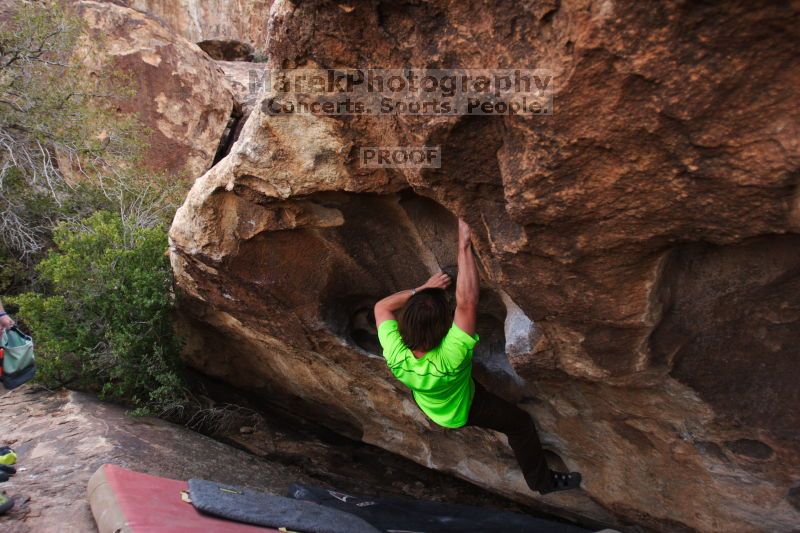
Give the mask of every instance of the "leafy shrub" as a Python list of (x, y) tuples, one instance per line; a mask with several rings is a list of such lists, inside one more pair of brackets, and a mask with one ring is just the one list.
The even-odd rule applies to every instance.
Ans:
[(166, 176), (154, 175), (141, 169), (147, 131), (134, 116), (117, 113), (114, 102), (136, 93), (135, 81), (109, 67), (90, 74), (85, 56), (92, 50), (79, 46), (85, 27), (84, 21), (58, 0), (11, 3), (11, 12), (0, 20), (0, 267), (0, 294), (25, 293), (2, 301), (20, 309), (17, 316), (36, 339), (40, 382), (51, 387), (63, 386), (100, 392), (104, 397), (132, 405), (138, 413), (162, 413), (184, 405), (186, 393), (178, 359), (179, 344), (171, 328), (172, 301), (170, 268), (164, 252), (167, 245), (165, 225), (171, 220), (183, 186)]
[(0, 245), (0, 294), (10, 293), (14, 289), (18, 287), (26, 286), (28, 283), (29, 274), (26, 270), (25, 264), (17, 257), (12, 254), (1, 242)]
[[(32, 265), (49, 246), (53, 226), (64, 219), (76, 220), (101, 206), (114, 209), (137, 201), (143, 180), (139, 168), (146, 145), (147, 131), (135, 116), (116, 113), (114, 101), (135, 95), (136, 85), (130, 77), (109, 68), (99, 74), (91, 72), (85, 64), (89, 50), (78, 46), (85, 29), (85, 22), (60, 1), (44, 0), (40, 2), (11, 2), (9, 11), (0, 21), (0, 245)], [(150, 204), (138, 202), (141, 212)]]
[(53, 233), (54, 247), (37, 267), (40, 280), (48, 286), (44, 294), (26, 293), (11, 299), (19, 308), (18, 317), (36, 334), (39, 380), (48, 387), (64, 386), (100, 391), (102, 396), (132, 405), (137, 413), (157, 413), (184, 402), (185, 396), (178, 355), (181, 346), (172, 329), (171, 316), (174, 300), (171, 290), (171, 271), (166, 253), (167, 238), (164, 226), (145, 228), (128, 224), (120, 215), (106, 211), (99, 211), (77, 223), (61, 222)]

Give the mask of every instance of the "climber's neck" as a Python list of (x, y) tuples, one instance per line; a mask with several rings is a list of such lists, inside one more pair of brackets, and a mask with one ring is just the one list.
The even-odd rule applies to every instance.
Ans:
[(412, 352), (417, 359), (419, 359), (423, 357), (428, 352), (424, 350), (412, 350)]

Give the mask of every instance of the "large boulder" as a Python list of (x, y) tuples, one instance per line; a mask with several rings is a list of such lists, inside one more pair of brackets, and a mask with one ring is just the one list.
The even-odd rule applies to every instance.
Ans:
[(86, 64), (90, 74), (102, 72), (106, 75), (124, 74), (134, 84), (115, 101), (117, 111), (122, 114), (135, 114), (147, 130), (145, 140), (149, 146), (143, 162), (147, 168), (185, 180), (191, 180), (201, 175), (211, 167), (231, 116), (235, 100), (220, 68), (197, 46), (147, 14), (115, 4), (85, 0), (76, 2), (72, 6), (85, 22), (85, 33), (76, 52)]
[[(171, 257), (187, 323), (194, 331), (186, 356), (191, 364), (238, 387), (284, 400), (338, 430), (522, 501), (541, 502), (605, 520), (611, 514), (662, 530), (789, 531), (800, 522), (800, 358), (800, 193), (800, 28), (797, 10), (784, 3), (669, 3), (589, 1), (479, 3), (438, 0), (419, 4), (294, 2), (278, 1), (272, 6), (267, 52), (272, 67), (410, 66), (436, 68), (549, 68), (556, 78), (553, 116), (273, 116), (256, 106), (230, 154), (196, 182), (173, 224)], [(455, 216), (464, 217), (474, 229), (484, 284), (476, 376), (498, 394), (519, 402), (535, 416), (553, 460), (584, 472), (584, 491), (540, 497), (529, 493), (503, 438), (479, 429), (442, 430), (426, 420), (381, 360), (368, 310), (383, 295), (420, 284), (435, 270), (454, 266)], [(424, 145), (442, 146), (441, 169), (364, 169), (355, 156), (361, 146)]]

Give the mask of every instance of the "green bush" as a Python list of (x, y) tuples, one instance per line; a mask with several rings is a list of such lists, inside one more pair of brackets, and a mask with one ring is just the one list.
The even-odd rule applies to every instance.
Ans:
[(24, 287), (28, 285), (30, 276), (26, 269), (25, 264), (5, 247), (3, 243), (0, 243), (0, 294), (9, 294), (18, 287)]
[(185, 186), (168, 176), (152, 174), (142, 168), (148, 131), (134, 116), (117, 113), (117, 103), (135, 94), (138, 83), (109, 63), (96, 73), (86, 66), (91, 49), (78, 45), (86, 28), (84, 20), (59, 0), (36, 2), (13, 2), (0, 25), (0, 205), (0, 295), (25, 293), (2, 301), (20, 309), (17, 317), (36, 339), (40, 382), (47, 386), (94, 390), (106, 398), (127, 403), (140, 413), (161, 413), (185, 403), (186, 395), (178, 358), (179, 344), (172, 330), (171, 272), (164, 252), (167, 246), (166, 229)]
[(35, 336), (40, 382), (51, 387), (65, 386), (99, 391), (103, 397), (123, 402), (134, 407), (137, 413), (157, 413), (184, 402), (185, 396), (179, 361), (180, 344), (173, 331), (171, 317), (174, 301), (171, 289), (171, 272), (167, 256), (167, 235), (164, 226), (144, 228), (128, 223), (119, 215), (106, 211), (99, 211), (77, 223), (63, 222), (56, 227), (53, 235), (54, 247), (37, 267), (40, 280), (47, 287), (43, 294), (26, 293), (11, 299), (19, 308), (18, 318), (28, 326)]

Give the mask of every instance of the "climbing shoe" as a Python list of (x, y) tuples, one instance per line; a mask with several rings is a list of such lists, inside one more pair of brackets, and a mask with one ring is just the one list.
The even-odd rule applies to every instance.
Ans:
[(12, 466), (0, 464), (0, 471), (9, 475), (12, 475), (16, 474), (16, 468)]
[(17, 456), (15, 452), (9, 448), (5, 447), (0, 452), (0, 465), (11, 465), (15, 464), (17, 460)]
[(8, 473), (1, 471), (0, 472), (0, 482), (4, 482), (9, 480), (10, 476)]
[(578, 488), (579, 488), (582, 477), (579, 472), (571, 472), (567, 473), (555, 472), (551, 472), (551, 485), (549, 489), (539, 490), (540, 494), (545, 494)]
[(13, 507), (14, 501), (3, 493), (0, 493), (0, 515), (4, 514)]

